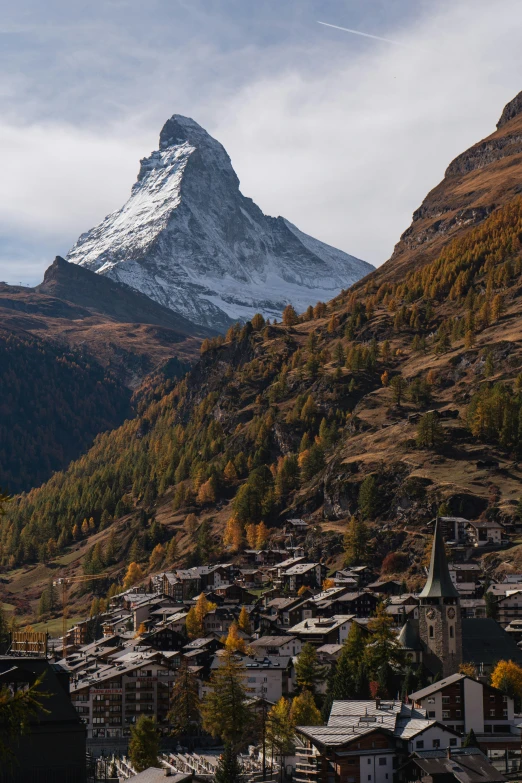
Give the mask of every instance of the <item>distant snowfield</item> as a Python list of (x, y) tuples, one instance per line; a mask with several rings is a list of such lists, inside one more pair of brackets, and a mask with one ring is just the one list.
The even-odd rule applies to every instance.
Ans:
[(286, 304), (292, 303), (299, 312), (321, 300), (327, 300), (373, 270), (370, 264), (312, 238), (284, 219), (265, 216), (252, 200), (241, 195), (238, 180), (225, 149), (193, 120), (175, 114), (165, 125), (160, 136), (160, 149), (141, 161), (140, 173), (126, 204), (80, 238), (68, 255), (68, 260), (127, 284), (199, 324), (224, 329), (233, 321), (250, 319), (257, 311), (270, 318), (279, 318)]

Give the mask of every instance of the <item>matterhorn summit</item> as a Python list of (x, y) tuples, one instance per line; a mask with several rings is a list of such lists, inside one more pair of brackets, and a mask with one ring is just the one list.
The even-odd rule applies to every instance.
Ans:
[(81, 236), (67, 256), (69, 261), (131, 286), (196, 323), (222, 330), (234, 321), (250, 319), (257, 311), (270, 318), (279, 318), (286, 304), (292, 303), (299, 312), (320, 300), (327, 300), (373, 270), (371, 265), (306, 235), (285, 219), (265, 216), (252, 200), (241, 195), (238, 179), (225, 149), (192, 119), (175, 114), (164, 126), (160, 135), (159, 149), (143, 160), (129, 199), (122, 208), (106, 217), (99, 225)]

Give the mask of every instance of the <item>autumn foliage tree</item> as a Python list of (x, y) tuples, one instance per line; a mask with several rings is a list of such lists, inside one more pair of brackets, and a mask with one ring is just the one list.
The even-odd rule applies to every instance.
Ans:
[(522, 667), (511, 660), (501, 660), (496, 665), (491, 674), (491, 685), (515, 700), (515, 709), (519, 711), (522, 701)]
[(135, 562), (131, 562), (128, 567), (126, 574), (124, 578), (123, 585), (124, 589), (128, 589), (144, 578), (144, 574), (140, 565)]

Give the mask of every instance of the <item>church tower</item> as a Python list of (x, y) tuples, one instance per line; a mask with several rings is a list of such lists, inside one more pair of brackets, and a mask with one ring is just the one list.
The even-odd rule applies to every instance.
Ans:
[(436, 519), (435, 529), (428, 578), (425, 586), (420, 594), (419, 619), (419, 634), (425, 648), (424, 661), (427, 667), (434, 672), (439, 671), (443, 677), (456, 673), (462, 661), (462, 629), (459, 593), (451, 580), (439, 520)]

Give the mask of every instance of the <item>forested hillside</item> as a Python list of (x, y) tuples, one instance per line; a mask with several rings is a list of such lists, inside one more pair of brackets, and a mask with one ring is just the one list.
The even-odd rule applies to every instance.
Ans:
[(29, 335), (0, 330), (0, 472), (0, 487), (10, 492), (17, 492), (42, 483), (55, 471), (75, 458), (89, 447), (98, 431), (113, 429), (130, 413), (130, 391), (108, 375), (99, 364), (79, 352), (67, 351)]
[(130, 413), (132, 393), (139, 395), (147, 374), (158, 373), (158, 383), (164, 376), (181, 378), (199, 353), (200, 340), (214, 332), (199, 327), (127, 287), (68, 263), (58, 256), (47, 270), (42, 284), (33, 289), (0, 283), (0, 389), (3, 393), (0, 403), (0, 480), (5, 490), (13, 493), (39, 485), (85, 451), (99, 432), (119, 426)]
[[(467, 465), (488, 443), (502, 449), (503, 459), (515, 460), (521, 445), (518, 428), (522, 382), (517, 344), (512, 341), (522, 327), (519, 317), (520, 298), (517, 283), (521, 271), (522, 198), (517, 200), (492, 214), (480, 227), (450, 244), (440, 257), (402, 282), (375, 287), (370, 279), (362, 293), (347, 293), (329, 305), (320, 304), (299, 318), (289, 307), (282, 325), (266, 325), (260, 316), (244, 327), (230, 329), (222, 345), (219, 338), (204, 343), (202, 361), (173, 390), (116, 431), (99, 436), (94, 447), (64, 473), (56, 474), (45, 486), (18, 500), (2, 535), (4, 565), (44, 558), (46, 542), (53, 541), (60, 551), (74, 540), (74, 527), (93, 516), (96, 528), (141, 506), (152, 514), (157, 503), (170, 491), (172, 512), (182, 509), (206, 516), (218, 502), (231, 500), (229, 534), (237, 543), (246, 525), (262, 522), (275, 525), (287, 508), (325, 518), (345, 518), (357, 511), (360, 485), (371, 474), (380, 486), (366, 512), (371, 519), (396, 517), (399, 497), (419, 494), (414, 522), (432, 516), (441, 502), (452, 504), (447, 482), (437, 478), (437, 467), (451, 461)], [(483, 511), (484, 503), (479, 489), (470, 494), (462, 485), (460, 501)], [(441, 410), (451, 405), (460, 418), (445, 420), (426, 410)], [(409, 423), (407, 413), (422, 413), (418, 423)], [(507, 498), (499, 497), (494, 505), (498, 509)], [(435, 458), (428, 478), (425, 467)]]
[(111, 560), (139, 559), (145, 571), (173, 561), (200, 562), (261, 542), (288, 517), (306, 515), (320, 531), (341, 539), (353, 515), (368, 522), (373, 541), (367, 553), (377, 567), (389, 553), (403, 549), (405, 577), (414, 581), (421, 565), (409, 538), (438, 512), (512, 520), (520, 513), (522, 432), (522, 291), (519, 284), (522, 261), (522, 198), (516, 195), (490, 210), (482, 221), (458, 232), (437, 254), (405, 272), (401, 264), (394, 276), (392, 259), (385, 277), (377, 272), (329, 303), (319, 303), (299, 316), (288, 306), (282, 324), (269, 324), (259, 314), (243, 327), (231, 327), (225, 337), (203, 341), (201, 360), (180, 383), (149, 389), (137, 419), (97, 438), (94, 448), (42, 487), (16, 499), (1, 526), (1, 561), (5, 571), (26, 562), (43, 562), (107, 528), (117, 531), (118, 547), (111, 545)]

